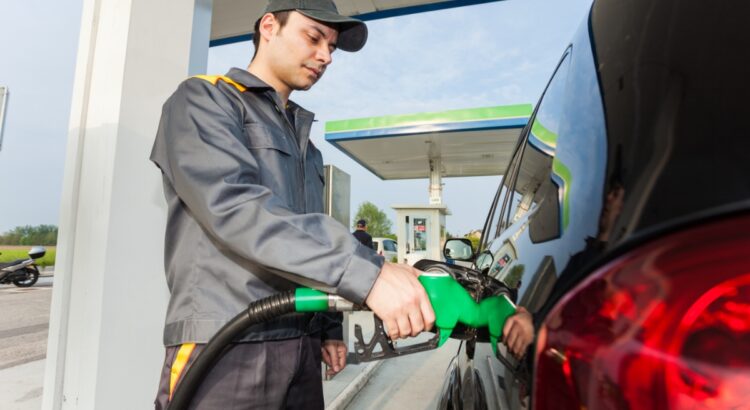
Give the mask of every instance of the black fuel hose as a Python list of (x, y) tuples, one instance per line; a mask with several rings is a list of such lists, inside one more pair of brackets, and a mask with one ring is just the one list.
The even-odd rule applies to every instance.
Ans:
[(239, 335), (255, 324), (263, 323), (285, 314), (296, 312), (296, 302), (295, 291), (288, 291), (259, 300), (249, 304), (248, 308), (236, 316), (219, 330), (209, 341), (178, 383), (167, 408), (169, 410), (187, 410), (194, 395), (205, 378), (233, 340)]

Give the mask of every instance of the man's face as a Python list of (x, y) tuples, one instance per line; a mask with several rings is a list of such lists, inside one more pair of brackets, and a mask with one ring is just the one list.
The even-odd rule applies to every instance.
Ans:
[(286, 25), (280, 29), (277, 22), (269, 39), (269, 63), (272, 67), (272, 71), (279, 81), (291, 90), (307, 90), (321, 78), (326, 68), (332, 61), (332, 54), (335, 49), (338, 35), (337, 30), (315, 20), (309, 18), (297, 12), (293, 12), (289, 16)]

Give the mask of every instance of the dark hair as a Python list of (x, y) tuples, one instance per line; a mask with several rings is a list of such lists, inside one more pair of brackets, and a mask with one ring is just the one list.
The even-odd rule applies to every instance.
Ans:
[[(252, 39), (254, 47), (254, 52), (252, 60), (257, 54), (259, 46), (260, 40), (258, 33), (260, 23), (262, 16), (256, 22), (254, 26), (253, 36)], [(280, 25), (280, 29), (284, 27), (288, 20), (291, 10), (286, 10), (284, 11), (274, 12), (272, 13), (279, 23)]]

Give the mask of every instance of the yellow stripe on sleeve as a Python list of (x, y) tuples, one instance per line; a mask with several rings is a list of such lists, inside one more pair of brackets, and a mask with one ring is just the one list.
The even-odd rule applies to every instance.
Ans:
[(182, 344), (171, 367), (170, 375), (170, 379), (169, 400), (171, 400), (176, 385), (195, 347), (195, 343), (185, 343), (187, 344)]

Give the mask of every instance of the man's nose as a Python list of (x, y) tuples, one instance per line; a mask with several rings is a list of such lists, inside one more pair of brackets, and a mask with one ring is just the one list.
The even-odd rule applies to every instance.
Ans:
[(318, 62), (319, 60), (322, 64), (327, 65), (331, 63), (332, 61), (332, 52), (329, 50), (328, 45), (322, 45), (322, 46), (318, 48), (317, 56)]

